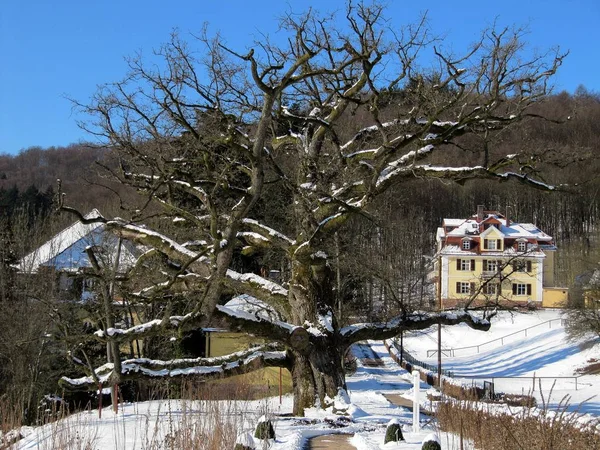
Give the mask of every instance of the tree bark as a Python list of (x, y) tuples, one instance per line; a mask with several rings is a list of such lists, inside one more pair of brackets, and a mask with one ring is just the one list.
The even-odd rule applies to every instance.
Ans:
[(324, 258), (315, 258), (308, 250), (301, 261), (296, 260), (294, 264), (293, 287), (290, 292), (294, 315), (294, 324), (308, 328), (308, 345), (296, 346), (294, 353), (292, 376), (294, 388), (294, 412), (302, 415), (305, 408), (315, 406), (315, 403), (324, 408), (331, 406), (333, 398), (338, 394), (340, 389), (346, 390), (345, 376), (342, 362), (345, 349), (339, 337), (335, 309), (337, 297), (334, 288), (335, 274)]

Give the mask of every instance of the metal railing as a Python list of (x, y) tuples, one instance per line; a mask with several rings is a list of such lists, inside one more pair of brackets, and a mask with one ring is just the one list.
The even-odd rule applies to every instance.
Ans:
[[(435, 374), (437, 374), (438, 370), (438, 364), (431, 364), (421, 361), (417, 359), (411, 355), (404, 349), (402, 349), (396, 339), (393, 339), (392, 342), (398, 353), (398, 357), (414, 366), (418, 366)], [(450, 377), (454, 376), (453, 372), (443, 369), (442, 370), (442, 375)]]
[[(499, 342), (502, 347), (506, 339), (523, 333), (526, 338), (528, 335), (528, 331), (541, 326), (548, 324), (550, 329), (552, 328), (552, 323), (559, 321), (561, 327), (565, 325), (565, 320), (561, 318), (549, 320), (506, 335), (477, 345), (455, 348), (445, 348), (441, 349), (442, 356), (449, 357), (456, 357), (456, 352), (466, 350), (476, 349), (476, 353), (480, 352), (481, 347), (494, 343)], [(427, 357), (431, 357), (437, 355), (438, 349), (427, 350)]]
[(573, 380), (575, 386), (575, 390), (578, 390), (579, 384), (578, 379), (585, 375), (569, 376), (536, 376), (535, 374), (532, 376), (468, 376), (455, 375), (455, 379), (482, 380), (491, 380), (492, 383), (495, 383), (495, 380), (503, 379), (518, 380), (532, 380), (531, 385), (531, 392), (536, 392), (536, 382), (540, 382), (543, 380), (553, 380), (555, 381), (560, 379)]

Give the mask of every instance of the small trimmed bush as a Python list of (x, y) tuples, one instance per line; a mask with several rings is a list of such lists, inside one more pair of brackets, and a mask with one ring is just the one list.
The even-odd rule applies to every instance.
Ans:
[(402, 432), (400, 423), (396, 420), (391, 420), (387, 425), (384, 443), (385, 444), (389, 442), (396, 442), (404, 440)]
[(254, 440), (253, 439), (251, 434), (250, 433), (247, 433), (240, 435), (237, 440), (235, 445), (234, 450), (255, 450)]
[(271, 421), (267, 419), (264, 416), (260, 418), (254, 434), (255, 438), (264, 440), (271, 439), (275, 439), (275, 432)]
[(240, 443), (236, 443), (234, 450), (254, 450), (254, 447), (250, 447), (243, 445), (245, 444)]
[(435, 441), (427, 441), (423, 443), (421, 450), (441, 450), (441, 447), (439, 443)]

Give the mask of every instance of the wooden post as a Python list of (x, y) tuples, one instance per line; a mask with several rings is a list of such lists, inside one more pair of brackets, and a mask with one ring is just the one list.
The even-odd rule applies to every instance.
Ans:
[(118, 384), (114, 384), (113, 387), (113, 410), (116, 415), (118, 412), (118, 393), (119, 395), (118, 388)]
[(400, 365), (403, 359), (403, 331), (401, 331), (400, 334)]
[(99, 415), (99, 419), (101, 419), (102, 415), (102, 410), (103, 394), (103, 390), (102, 383), (99, 383), (99, 407), (98, 411)]
[[(438, 385), (441, 392), (442, 386), (441, 378), (442, 374), (442, 358), (441, 351), (442, 347), (441, 338), (441, 321), (438, 321), (438, 368), (437, 366)], [(439, 304), (438, 313), (441, 314), (443, 308), (442, 301), (441, 291), (442, 275), (442, 260), (441, 255), (438, 255), (438, 281), (437, 292)]]

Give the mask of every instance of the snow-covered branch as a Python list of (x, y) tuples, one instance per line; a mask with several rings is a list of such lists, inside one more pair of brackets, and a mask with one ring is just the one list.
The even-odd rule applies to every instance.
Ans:
[[(143, 377), (157, 378), (170, 377), (195, 377), (202, 380), (227, 377), (251, 372), (266, 367), (289, 367), (289, 360), (285, 351), (281, 351), (279, 346), (271, 344), (260, 347), (256, 347), (243, 351), (220, 357), (175, 359), (166, 361), (143, 358), (125, 360), (121, 362), (122, 372), (120, 377), (122, 381)], [(95, 377), (91, 376), (76, 378), (62, 377), (59, 382), (62, 387), (72, 390), (92, 390), (98, 388), (98, 382), (109, 383), (114, 376), (114, 367), (113, 363), (107, 363), (95, 369)]]
[[(267, 244), (281, 248), (285, 250), (289, 248), (289, 246), (294, 244), (294, 240), (276, 230), (253, 219), (246, 218), (242, 220), (242, 226), (246, 229), (253, 233), (256, 233), (266, 240)], [(248, 237), (243, 233), (241, 237)]]
[(275, 319), (264, 313), (258, 312), (250, 312), (246, 310), (237, 308), (230, 308), (223, 306), (218, 306), (215, 315), (225, 319), (229, 323), (230, 328), (240, 330), (276, 341), (297, 349), (306, 349), (309, 344), (309, 336), (307, 330), (303, 327), (294, 325)]
[(376, 187), (377, 191), (382, 191), (393, 184), (407, 178), (435, 178), (448, 180), (458, 182), (462, 182), (472, 179), (487, 179), (503, 181), (514, 179), (524, 184), (543, 190), (556, 190), (556, 187), (531, 178), (526, 174), (520, 174), (512, 172), (497, 173), (483, 166), (459, 167), (446, 167), (427, 165), (411, 165), (413, 166), (400, 167), (387, 172), (383, 172), (376, 182)]
[(478, 330), (487, 331), (491, 325), (488, 319), (482, 319), (472, 315), (466, 311), (452, 311), (436, 313), (417, 312), (404, 316), (399, 316), (387, 322), (379, 323), (363, 323), (346, 326), (339, 331), (344, 341), (346, 347), (358, 341), (370, 339), (387, 339), (396, 336), (402, 331), (415, 330), (421, 330), (437, 324), (448, 325), (456, 325), (461, 323), (465, 323), (470, 327)]
[(164, 235), (148, 228), (130, 224), (121, 219), (114, 219), (106, 223), (107, 230), (111, 231), (123, 238), (128, 239), (134, 242), (151, 247), (164, 254), (172, 260), (184, 264), (188, 263), (191, 260), (197, 260), (193, 268), (206, 275), (210, 274), (204, 257), (198, 258), (198, 254)]
[(270, 305), (279, 313), (284, 316), (289, 316), (288, 291), (280, 285), (272, 281), (253, 273), (241, 273), (228, 269), (226, 273), (225, 285), (229, 290), (238, 294), (247, 294), (251, 296), (262, 300)]
[(202, 322), (206, 318), (202, 315), (197, 313), (192, 313), (182, 316), (170, 316), (163, 319), (158, 319), (136, 325), (127, 329), (111, 328), (104, 330), (99, 330), (94, 333), (97, 339), (103, 342), (109, 341), (126, 342), (144, 338), (167, 332), (177, 333), (180, 330), (186, 330), (200, 327)]

